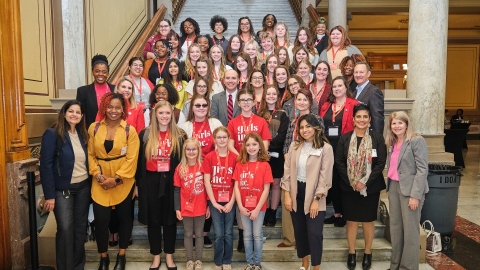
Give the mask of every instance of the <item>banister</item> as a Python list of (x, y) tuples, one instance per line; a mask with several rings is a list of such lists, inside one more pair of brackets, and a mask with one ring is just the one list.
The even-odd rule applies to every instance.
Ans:
[(172, 23), (175, 24), (177, 24), (176, 23), (183, 8), (186, 2), (186, 0), (172, 0)]

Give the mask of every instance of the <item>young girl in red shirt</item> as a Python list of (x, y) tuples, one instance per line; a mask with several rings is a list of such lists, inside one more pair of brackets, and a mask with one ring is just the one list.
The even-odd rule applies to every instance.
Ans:
[[(203, 228), (206, 218), (210, 218), (210, 212), (207, 206), (207, 199), (204, 184), (203, 174), (201, 171), (201, 149), (200, 144), (196, 138), (190, 138), (185, 141), (182, 158), (180, 163), (175, 170), (174, 179), (174, 184), (175, 188), (174, 199), (176, 214), (178, 220), (183, 220), (184, 230), (184, 243), (187, 260), (186, 270), (202, 269), (202, 263), (201, 261), (203, 249)], [(195, 257), (196, 261), (194, 263), (193, 248), (193, 235), (195, 235)]]
[(269, 193), (270, 183), (273, 183), (272, 171), (268, 162), (269, 158), (267, 151), (259, 134), (253, 132), (247, 134), (244, 138), (240, 153), (237, 159), (233, 177), (235, 181), (234, 188), (235, 196), (241, 217), (242, 222), (244, 229), (244, 240), (247, 264), (244, 269), (249, 270), (254, 270), (261, 269), (261, 263), (263, 244), (263, 221), (266, 209), (266, 200)]

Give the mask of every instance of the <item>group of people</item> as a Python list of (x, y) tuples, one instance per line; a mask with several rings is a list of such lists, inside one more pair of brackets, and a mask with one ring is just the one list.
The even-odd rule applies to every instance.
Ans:
[[(278, 207), (282, 201), (282, 228), (284, 239), (279, 247), (296, 246), (302, 269), (320, 269), (323, 247), (323, 227), (326, 222), (339, 227), (346, 226), (349, 251), (347, 267), (355, 270), (356, 260), (355, 242), (359, 223), (363, 226), (365, 245), (362, 269), (370, 269), (372, 262), (372, 244), (380, 192), (386, 188), (389, 192), (392, 247), (391, 269), (418, 269), (418, 250), (420, 213), (428, 186), (426, 181), (428, 156), (425, 140), (414, 131), (412, 122), (405, 112), (395, 112), (390, 116), (384, 140), (384, 108), (382, 91), (369, 81), (370, 67), (361, 53), (352, 43), (341, 25), (327, 31), (325, 18), (321, 18), (315, 30), (299, 27), (295, 40), (291, 43), (287, 26), (268, 13), (263, 20), (263, 29), (255, 34), (249, 17), (238, 19), (238, 33), (227, 40), (223, 35), (228, 26), (227, 19), (216, 15), (209, 22), (214, 35), (201, 35), (198, 23), (190, 17), (181, 23), (179, 37), (167, 19), (160, 21), (157, 33), (146, 41), (143, 57), (129, 59), (129, 74), (112, 84), (108, 84), (109, 66), (106, 56), (96, 54), (91, 61), (93, 84), (78, 88), (76, 100), (68, 101), (61, 109), (55, 125), (43, 134), (40, 172), (46, 200), (45, 208), (54, 212), (57, 222), (57, 269), (83, 269), (85, 262), (84, 242), (89, 204), (93, 202), (96, 241), (100, 258), (99, 269), (109, 269), (108, 246), (120, 245), (114, 269), (125, 269), (125, 253), (131, 242), (134, 202), (138, 198), (138, 220), (147, 226), (152, 262), (150, 269), (160, 269), (162, 251), (168, 269), (177, 269), (174, 259), (177, 223), (183, 221), (186, 269), (202, 269), (202, 250), (211, 243), (207, 235), (212, 224), (214, 229), (214, 269), (231, 270), (233, 251), (233, 226), (236, 218), (239, 237), (237, 251), (246, 253), (246, 270), (262, 269), (263, 226), (275, 226)], [(327, 201), (333, 202), (335, 215), (325, 218)], [(386, 164), (388, 168), (387, 186), (382, 173)]]

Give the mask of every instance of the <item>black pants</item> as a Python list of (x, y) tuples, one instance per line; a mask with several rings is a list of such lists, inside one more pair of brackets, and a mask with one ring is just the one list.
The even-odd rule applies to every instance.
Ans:
[(341, 182), (340, 176), (337, 170), (335, 164), (333, 168), (332, 181), (332, 186), (331, 188), (328, 192), (327, 199), (327, 203), (332, 202), (334, 208), (334, 212), (337, 213), (343, 213), (341, 195), (340, 180)]
[[(118, 217), (114, 208), (112, 211), (109, 227), (110, 234), (113, 234), (118, 233), (119, 223)], [(132, 227), (133, 225), (134, 217), (135, 199), (135, 197), (132, 201), (131, 215), (132, 219)]]
[(297, 255), (300, 259), (311, 254), (311, 265), (316, 266), (321, 264), (323, 248), (323, 228), (325, 216), (325, 211), (319, 211), (317, 216), (314, 219), (310, 218), (310, 214), (305, 214), (304, 210), (305, 190), (306, 184), (301, 182), (297, 182), (298, 190), (296, 199), (297, 205), (297, 211), (291, 211), (292, 220), (297, 247)]
[(56, 190), (54, 213), (57, 224), (56, 243), (56, 261), (57, 269), (61, 270), (68, 269), (84, 269), (85, 263), (85, 248), (84, 248), (86, 236), (88, 211), (91, 197), (91, 179), (86, 179), (84, 181), (70, 185), (68, 198), (62, 191)]
[[(168, 224), (168, 216), (173, 214), (169, 211), (173, 211), (173, 207), (171, 204), (171, 198), (173, 195), (170, 184), (166, 184), (165, 187), (164, 195), (160, 197), (158, 195), (160, 181), (159, 173), (147, 171), (146, 179), (147, 189), (148, 217), (148, 225), (147, 229), (150, 248), (150, 253), (153, 255), (158, 255), (162, 253), (161, 243), (163, 237), (164, 247), (164, 252), (172, 255), (175, 251), (176, 231), (176, 223)], [(163, 228), (163, 236), (162, 233), (162, 226)]]
[[(110, 221), (112, 214), (112, 206), (106, 207), (100, 205), (93, 201), (93, 208), (95, 220), (95, 232), (98, 251), (100, 253), (108, 252), (109, 228)], [(129, 242), (132, 232), (133, 225), (132, 220), (131, 212), (132, 202), (132, 197), (134, 189), (133, 185), (131, 190), (125, 199), (119, 204), (115, 205), (115, 209), (119, 220), (119, 248), (124, 249), (128, 248)]]

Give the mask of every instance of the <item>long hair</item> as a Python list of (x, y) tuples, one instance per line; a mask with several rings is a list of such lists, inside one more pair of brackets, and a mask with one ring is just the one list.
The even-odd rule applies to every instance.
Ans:
[(288, 69), (290, 66), (290, 59), (288, 51), (286, 47), (281, 46), (277, 48), (276, 47), (275, 51), (274, 51), (277, 56), (279, 56), (280, 52), (280, 51), (284, 51), (286, 54), (286, 58), (284, 63), (280, 63), (280, 59), (279, 61), (279, 65), (281, 64), (287, 67)]
[(276, 23), (277, 25), (277, 20), (275, 16), (276, 15), (270, 14), (268, 14), (264, 16), (262, 23), (262, 29), (263, 31), (267, 31), (266, 20), (269, 17), (267, 16), (272, 16), (274, 20), (274, 23), (273, 28), (275, 28)]
[(222, 55), (220, 61), (219, 72), (218, 77), (219, 81), (223, 79), (225, 75), (226, 67), (225, 54), (223, 48), (222, 49), (221, 45), (215, 45), (210, 48), (209, 59), (210, 59), (213, 66), (213, 68), (215, 68), (215, 64), (211, 56), (212, 50), (215, 48), (219, 49)]
[(249, 154), (247, 153), (246, 146), (246, 142), (251, 138), (253, 139), (259, 144), (260, 148), (258, 153), (257, 160), (258, 161), (264, 162), (265, 161), (269, 161), (269, 157), (267, 151), (267, 150), (264, 145), (263, 141), (261, 137), (258, 133), (254, 132), (250, 132), (244, 137), (240, 152), (237, 158), (237, 161), (240, 161), (241, 164), (246, 164), (249, 160)]
[(317, 81), (316, 70), (319, 65), (322, 64), (326, 65), (328, 70), (328, 74), (325, 82), (328, 84), (331, 84), (332, 82), (332, 78), (330, 66), (327, 61), (322, 60), (317, 63), (314, 69), (314, 74), (313, 79), (311, 85), (314, 85)]
[[(344, 49), (352, 44), (350, 39), (348, 36), (346, 29), (340, 25), (333, 27), (330, 31), (330, 36), (331, 36), (333, 31), (336, 30), (342, 33), (341, 44), (341, 49)], [(328, 40), (328, 46), (326, 49), (327, 51), (331, 49), (333, 45), (330, 38)]]
[[(194, 143), (196, 148), (197, 148), (197, 155), (196, 166), (201, 166), (202, 152), (202, 150), (199, 142), (198, 139), (194, 138), (188, 138), (184, 143), (180, 162), (178, 166), (181, 168), (179, 170), (180, 174), (180, 178), (185, 178), (188, 174), (189, 170), (188, 166), (189, 167), (186, 155), (186, 149), (188, 144), (190, 143)], [(200, 167), (199, 170), (200, 172)]]
[[(174, 38), (177, 40), (178, 44), (177, 48), (175, 52), (176, 52), (176, 56), (178, 59), (182, 58), (183, 52), (179, 43), (180, 43), (180, 36), (173, 30), (171, 30), (167, 36), (167, 40), (170, 42), (171, 39)], [(173, 46), (172, 48), (172, 54), (173, 52)]]
[(334, 103), (336, 99), (336, 98), (333, 94), (333, 85), (335, 81), (340, 80), (341, 80), (346, 88), (346, 96), (349, 98), (354, 98), (354, 97), (351, 90), (350, 92), (350, 88), (349, 85), (346, 80), (345, 77), (341, 76), (336, 76), (332, 81), (332, 86), (328, 97), (327, 100), (330, 103)]
[(412, 137), (419, 136), (414, 130), (414, 126), (413, 123), (408, 115), (405, 111), (394, 111), (389, 117), (387, 132), (386, 137), (386, 142), (387, 148), (388, 148), (394, 144), (394, 143), (397, 139), (397, 135), (394, 134), (391, 129), (391, 125), (394, 119), (397, 119), (405, 123), (407, 127), (405, 133), (404, 141), (409, 141)]
[(203, 81), (206, 85), (207, 87), (206, 92), (204, 96), (206, 99), (210, 99), (210, 95), (212, 91), (208, 84), (208, 80), (206, 78), (199, 76), (197, 79), (196, 77), (193, 88), (194, 94), (192, 95), (196, 95), (198, 94), (197, 89), (197, 87), (200, 81)]
[[(271, 58), (275, 57), (277, 60), (277, 66), (280, 65), (279, 60), (279, 58), (277, 54), (275, 53), (271, 53), (273, 54), (268, 55), (265, 61), (265, 65), (264, 69), (265, 71), (265, 75), (267, 75), (268, 76), (270, 71), (268, 69), (268, 62), (269, 62)], [(274, 69), (272, 76), (274, 79), (275, 75), (275, 71)]]
[(122, 94), (109, 92), (102, 97), (100, 105), (98, 109), (98, 114), (100, 115), (100, 119), (102, 120), (106, 118), (106, 112), (111, 100), (115, 99), (119, 99), (121, 103), (123, 111), (121, 119), (126, 120), (128, 113), (128, 108), (126, 105), (127, 102)]
[(284, 102), (289, 100), (294, 97), (291, 91), (289, 86), (288, 85), (288, 80), (292, 78), (296, 80), (299, 84), (300, 89), (302, 89), (306, 88), (306, 84), (301, 77), (296, 74), (291, 74), (291, 75), (287, 80), (287, 84), (285, 92), (286, 93), (285, 96)]
[(186, 37), (187, 35), (184, 29), (184, 26), (185, 22), (189, 22), (193, 25), (194, 29), (195, 35), (199, 35), (200, 33), (200, 28), (199, 24), (195, 20), (190, 17), (188, 17), (182, 22), (181, 23), (180, 27), (180, 31), (182, 35), (182, 37)]
[(253, 78), (253, 74), (256, 73), (260, 73), (263, 80), (262, 87), (265, 88), (266, 81), (264, 73), (260, 70), (258, 69), (254, 69), (256, 70), (253, 70), (248, 78), (247, 83), (247, 85), (245, 89), (249, 90), (250, 92), (255, 93), (255, 91), (252, 85)]
[[(130, 105), (130, 109), (135, 109), (137, 104), (135, 98), (135, 88), (132, 82), (129, 78), (123, 77), (121, 77), (116, 84), (114, 92), (118, 93), (119, 89), (120, 91), (119, 87), (121, 84), (122, 83), (126, 81), (130, 83), (132, 87), (132, 94), (128, 100), (127, 100)], [(119, 93), (122, 94), (123, 96), (123, 93)]]
[(304, 88), (300, 88), (298, 91), (297, 96), (298, 98), (298, 94), (302, 94), (306, 97), (309, 102), (310, 106), (309, 107), (310, 111), (314, 101), (312, 93), (310, 90)]
[(326, 137), (322, 128), (321, 129), (321, 125), (316, 117), (312, 114), (305, 114), (300, 117), (295, 124), (296, 126), (296, 130), (295, 149), (298, 149), (305, 141), (305, 139), (301, 136), (300, 127), (301, 122), (304, 120), (311, 126), (314, 128), (315, 132), (313, 142), (313, 148), (317, 149), (323, 147), (326, 141), (328, 144), (328, 140)]
[(200, 54), (200, 58), (201, 56), (201, 49), (198, 44), (194, 43), (190, 45), (188, 49), (185, 62), (185, 66), (184, 73), (187, 78), (192, 79), (194, 78), (190, 78), (191, 74), (195, 74), (195, 67), (192, 62), (190, 58), (190, 54), (192, 49), (196, 47), (199, 50)]
[(169, 124), (168, 131), (168, 138), (170, 139), (171, 145), (170, 150), (171, 148), (170, 156), (174, 152), (178, 154), (181, 152), (180, 146), (180, 142), (179, 138), (183, 137), (184, 131), (179, 128), (176, 123), (173, 111), (173, 106), (169, 102), (165, 101), (159, 101), (154, 108), (154, 112), (150, 126), (146, 128), (149, 129), (149, 133), (145, 147), (145, 156), (148, 162), (152, 159), (152, 156), (156, 156), (158, 152), (159, 140), (158, 138), (160, 130), (160, 126), (156, 117), (157, 112), (159, 108), (165, 107), (169, 107), (171, 114), (171, 120)]
[[(309, 55), (307, 49), (302, 46), (300, 47), (299, 47), (295, 50), (293, 50), (292, 62), (290, 66), (292, 67), (295, 72), (297, 72), (298, 65), (299, 65), (301, 61), (299, 63), (296, 58), (296, 54), (301, 50), (302, 50), (307, 54), (305, 59), (302, 60), (302, 61), (306, 59), (307, 61), (308, 59), (308, 63), (310, 63), (309, 59)], [(311, 63), (310, 66), (311, 68)]]
[(242, 34), (241, 27), (241, 20), (243, 19), (247, 19), (250, 27), (250, 31), (249, 32), (252, 38), (256, 37), (255, 36), (255, 34), (252, 22), (250, 18), (248, 17), (241, 17), (240, 19), (239, 17), (238, 23), (237, 34), (240, 35)]
[(85, 119), (82, 115), (84, 114), (81, 102), (77, 100), (68, 100), (62, 107), (57, 115), (57, 119), (53, 127), (57, 135), (57, 136), (61, 138), (64, 143), (65, 141), (65, 133), (70, 129), (70, 125), (67, 121), (65, 117), (66, 113), (72, 105), (78, 105), (82, 114), (81, 119), (79, 123), (75, 127), (79, 135), (83, 140), (86, 145), (88, 138), (88, 133), (86, 128)]
[(282, 26), (285, 28), (285, 34), (284, 38), (285, 44), (282, 46), (288, 47), (291, 45), (290, 36), (289, 32), (288, 27), (285, 23), (281, 22), (279, 22), (275, 24), (274, 29), (274, 38), (275, 42), (274, 44), (275, 46), (279, 46), (281, 44), (278, 44), (278, 40), (276, 35), (276, 31), (277, 27)]
[(230, 136), (230, 131), (228, 130), (229, 129), (223, 126), (220, 126), (216, 128), (215, 129), (213, 132), (213, 137), (215, 138), (219, 131), (220, 132), (224, 132), (226, 133), (228, 138), (226, 139), (229, 139), (231, 135)]
[[(213, 66), (209, 58), (205, 57), (200, 57), (197, 62), (198, 63), (206, 63), (207, 67), (207, 73), (205, 77), (204, 75), (204, 78), (207, 82), (207, 87), (209, 91), (213, 91), (214, 76), (213, 75)], [(197, 68), (198, 64), (195, 69), (195, 80), (201, 77), (198, 73)]]
[(232, 42), (234, 38), (237, 38), (240, 44), (239, 51), (239, 52), (242, 51), (243, 45), (242, 39), (241, 39), (239, 35), (232, 35), (229, 40), (227, 48), (227, 51), (225, 57), (227, 61), (233, 62), (234, 60), (233, 52), (231, 46)]
[(288, 79), (290, 78), (290, 73), (287, 67), (286, 67), (282, 65), (278, 65), (274, 70), (274, 74), (273, 78), (275, 85), (276, 83), (277, 88), (280, 88), (277, 80), (277, 70), (282, 69), (284, 69), (286, 73), (287, 78), (286, 79), (285, 84), (285, 88), (287, 83), (288, 83)]
[(251, 74), (253, 69), (252, 64), (250, 57), (247, 53), (243, 52), (239, 52), (235, 59), (234, 64), (233, 62), (234, 70), (239, 74), (239, 78), (241, 77), (241, 73), (238, 69), (237, 66), (237, 62), (238, 58), (240, 58), (244, 59), (247, 63), (247, 76), (251, 76), (249, 75)]
[(166, 70), (164, 78), (164, 84), (168, 84), (173, 86), (175, 82), (173, 79), (173, 77), (170, 73), (170, 67), (171, 63), (175, 63), (176, 64), (178, 68), (177, 80), (178, 82), (179, 80), (181, 89), (177, 89), (175, 90), (179, 91), (183, 89), (183, 84), (181, 83), (182, 79), (182, 76), (183, 72), (181, 62), (176, 58), (170, 58), (166, 63)]
[(243, 52), (247, 53), (247, 47), (250, 45), (254, 46), (254, 47), (256, 50), (255, 60), (252, 61), (252, 65), (254, 69), (260, 69), (262, 64), (262, 61), (260, 61), (261, 57), (260, 52), (260, 48), (257, 42), (258, 41), (256, 41), (252, 39), (244, 44), (243, 47)]
[(208, 105), (207, 110), (206, 119), (207, 121), (209, 117), (210, 118), (209, 112), (210, 112), (210, 99), (203, 96), (195, 93), (191, 99), (187, 120), (188, 121), (192, 121), (193, 126), (194, 125), (193, 120), (194, 122), (195, 116), (193, 110), (194, 105), (196, 100), (201, 99), (205, 100), (207, 105)]
[(310, 35), (310, 31), (308, 28), (304, 27), (300, 27), (297, 31), (296, 36), (294, 43), (293, 51), (297, 50), (300, 47), (305, 47), (301, 43), (298, 38), (299, 35), (302, 30), (306, 32), (307, 38), (306, 44), (305, 46), (307, 50), (307, 52), (313, 55), (316, 55), (317, 53), (315, 48), (313, 45), (312, 39)]
[(260, 104), (259, 112), (257, 112), (257, 115), (263, 118), (267, 121), (271, 118), (271, 114), (269, 110), (268, 105), (266, 101), (266, 97), (268, 90), (273, 89), (276, 91), (277, 96), (277, 100), (275, 103), (275, 110), (281, 110), (282, 108), (280, 103), (281, 99), (280, 93), (278, 89), (275, 85), (269, 85), (264, 89), (262, 100)]

